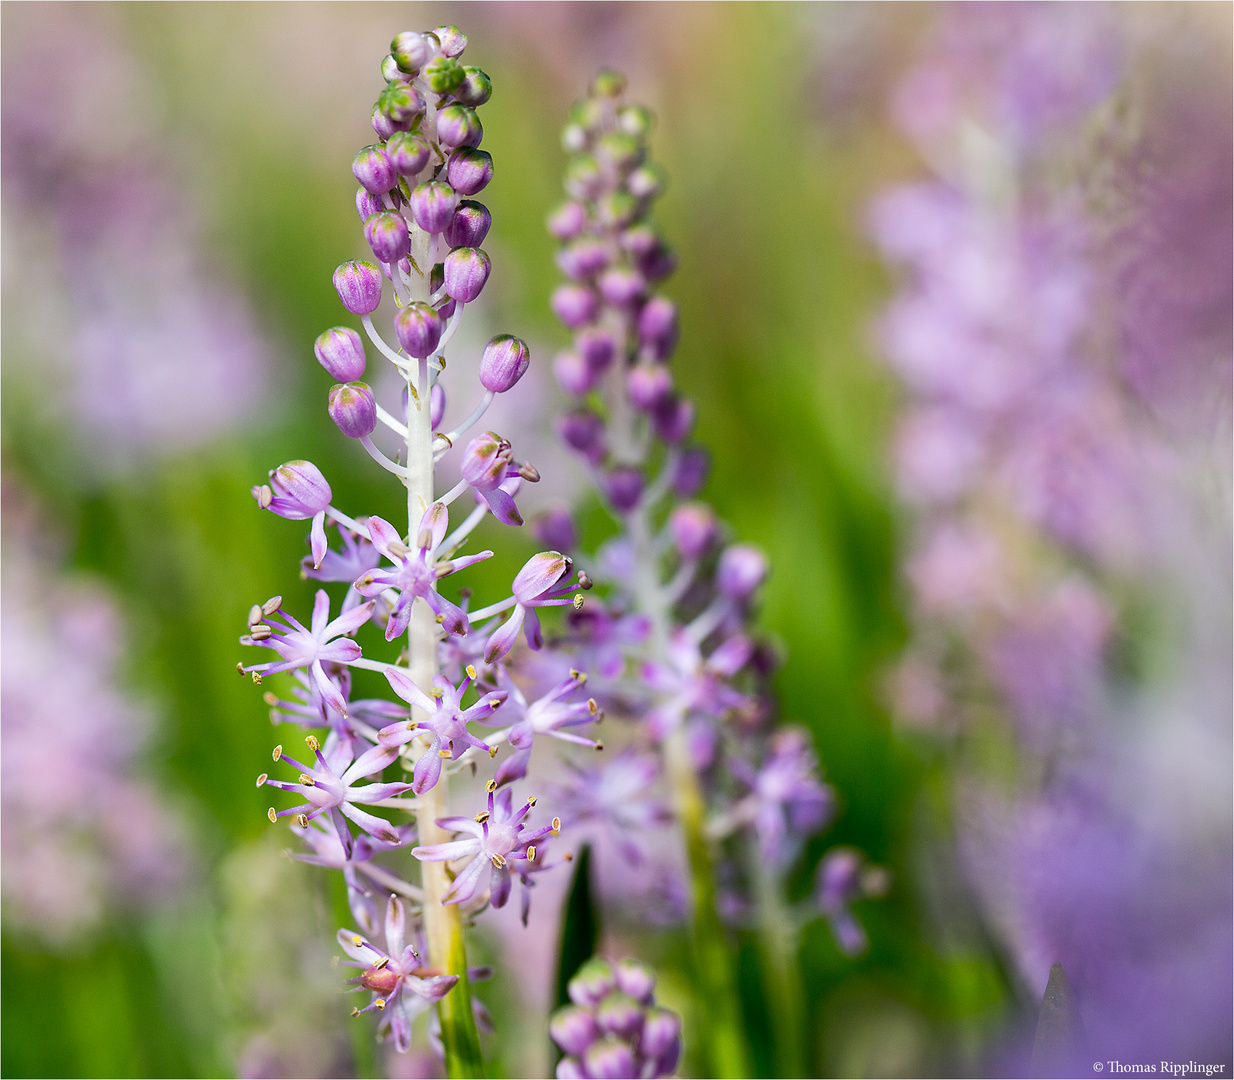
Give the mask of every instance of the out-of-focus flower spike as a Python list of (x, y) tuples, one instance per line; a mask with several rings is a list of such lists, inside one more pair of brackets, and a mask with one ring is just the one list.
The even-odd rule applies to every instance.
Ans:
[(565, 284), (557, 288), (552, 295), (551, 302), (552, 309), (561, 322), (571, 329), (580, 329), (592, 321), (597, 314), (599, 301), (595, 292), (586, 286), (575, 284)]

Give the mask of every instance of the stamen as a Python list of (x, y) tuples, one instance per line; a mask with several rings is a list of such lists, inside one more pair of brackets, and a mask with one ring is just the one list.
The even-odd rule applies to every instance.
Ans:
[(476, 814), (474, 820), (478, 823), (482, 824), (489, 820), (490, 815), (489, 815), (488, 811), (481, 811), (480, 813)]
[(315, 781), (303, 773), (301, 773), (298, 778), (298, 783), (307, 786), (315, 786)]
[(593, 587), (594, 583), (588, 574), (584, 571), (580, 570), (577, 576), (580, 587), (584, 590), (589, 590)]
[(275, 747), (272, 753), (273, 761), (278, 762), (282, 755), (283, 748), (282, 748), (281, 744)]
[(491, 759), (495, 758), (495, 757), (498, 752), (499, 747), (495, 745), (489, 748), (488, 753)]
[(258, 776), (256, 783), (256, 786), (259, 788), (265, 784), (268, 778), (268, 774), (263, 773)]
[(384, 1010), (386, 1003), (385, 999), (379, 998), (374, 1001), (375, 1007), (379, 1010)]
[(486, 792), (491, 793), (496, 792), (497, 784), (494, 778), (487, 783), (485, 788)]
[(504, 857), (499, 854), (494, 853), (491, 857), (491, 861), (494, 867), (500, 869), (505, 867), (506, 861)]
[(261, 677), (259, 673), (253, 670), (252, 675), (252, 680), (255, 685), (260, 685), (262, 681)]
[(308, 825), (308, 818), (303, 812), (296, 816), (296, 823), (303, 829), (307, 829)]
[(242, 677), (247, 673), (242, 663), (243, 662), (237, 662), (236, 667), (237, 671)]
[(263, 696), (263, 700), (268, 706), (275, 707), (279, 704), (279, 698), (272, 692), (266, 692)]
[(357, 935), (353, 935), (352, 940), (353, 945), (358, 947), (363, 946), (364, 942), (361, 936)]
[(305, 737), (306, 744), (311, 752), (315, 753), (319, 750), (320, 744), (316, 736), (311, 734)]
[(501, 704), (500, 699), (490, 698), (488, 702), (489, 707), (494, 709), (498, 708)]
[(604, 750), (604, 745), (602, 741), (597, 740), (595, 748), (597, 752)]
[(451, 749), (443, 749), (439, 751), (439, 756), (445, 759), (452, 759), (453, 755)]
[(252, 627), (250, 635), (253, 641), (262, 641), (267, 639), (272, 636), (273, 632), (271, 628), (263, 623)]
[(351, 1014), (350, 1014), (352, 1018), (356, 1018), (360, 1015), (360, 1011), (358, 1007), (353, 1007)]
[(527, 799), (527, 805), (530, 807), (534, 807), (537, 802), (537, 797), (533, 796), (529, 796)]
[(598, 704), (594, 698), (589, 698), (587, 702), (588, 712), (594, 716), (598, 713), (599, 709)]
[(263, 611), (260, 605), (256, 604), (252, 606), (248, 615), (247, 625), (251, 628), (262, 621), (263, 615)]
[(567, 853), (562, 856), (563, 860), (569, 862), (573, 860), (573, 853)]
[(584, 604), (584, 599), (581, 594), (576, 594), (572, 601), (572, 605), (575, 610), (581, 610)]
[(475, 667), (469, 663), (465, 670), (469, 679), (474, 680), (477, 678), (477, 673)]
[(386, 967), (390, 960), (388, 956), (382, 958), (373, 965), (374, 969), (380, 970)]
[(526, 857), (528, 861), (534, 861), (536, 857), (536, 849), (534, 845), (529, 845), (526, 851)]
[(271, 615), (281, 607), (282, 601), (282, 596), (273, 596), (262, 605), (263, 612), (267, 615)]
[(560, 818), (554, 817), (552, 820), (552, 832), (554, 835), (559, 834), (561, 827), (561, 823)]
[(275, 808), (271, 807), (268, 809), (267, 816), (271, 823), (277, 823), (277, 814)]

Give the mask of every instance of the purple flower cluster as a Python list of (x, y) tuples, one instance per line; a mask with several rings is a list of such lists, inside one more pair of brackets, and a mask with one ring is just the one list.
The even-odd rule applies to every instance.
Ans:
[[(937, 175), (884, 193), (872, 207), (875, 240), (907, 273), (880, 326), (885, 353), (909, 391), (895, 441), (898, 483), (916, 515), (906, 567), (916, 612), (914, 638), (892, 682), (897, 707), (906, 720), (1005, 740), (1017, 765), (1013, 791), (963, 756), (958, 794), (961, 855), (992, 922), (1006, 938), (1028, 982), (1040, 993), (1052, 963), (1061, 962), (1076, 986), (1093, 1055), (1160, 1057), (1229, 1046), (1230, 948), (1228, 776), (1217, 780), (1204, 763), (1209, 754), (1228, 759), (1229, 612), (1214, 618), (1200, 583), (1228, 561), (1228, 537), (1210, 533), (1211, 490), (1228, 491), (1228, 478), (1196, 464), (1230, 436), (1205, 422), (1214, 396), (1229, 404), (1231, 256), (1207, 241), (1214, 220), (1230, 221), (1228, 95), (1194, 73), (1164, 92), (1149, 78), (1122, 83), (1130, 34), (1113, 9), (1017, 5), (977, 8), (946, 18), (928, 54), (897, 94), (896, 115)], [(1154, 675), (1120, 670), (1119, 657), (1145, 647), (1130, 612), (1163, 606), (1181, 622), (1177, 643), (1155, 645)], [(1207, 50), (1166, 27), (1138, 62), (1174, 71), (1181, 55), (1203, 57)], [(1186, 302), (1162, 304), (1158, 287), (1186, 266)], [(1122, 110), (1100, 107), (1117, 88)], [(1141, 116), (1134, 130), (1122, 127), (1121, 114)], [(1123, 146), (1114, 163), (1094, 156)], [(1170, 778), (1186, 775), (1186, 797)], [(1164, 877), (1181, 883), (1164, 895)]]
[[(586, 822), (633, 863), (662, 845), (650, 838), (697, 796), (705, 802), (705, 845), (728, 848), (727, 840), (745, 838), (772, 874), (783, 875), (832, 815), (832, 792), (819, 780), (816, 756), (804, 731), (775, 728), (768, 687), (773, 655), (751, 632), (758, 591), (769, 570), (765, 556), (752, 546), (729, 542), (713, 508), (696, 498), (707, 477), (708, 454), (690, 441), (695, 407), (675, 389), (670, 361), (679, 339), (676, 305), (658, 290), (677, 262), (651, 217), (654, 202), (664, 186), (663, 173), (647, 156), (653, 117), (644, 107), (626, 102), (624, 78), (606, 72), (597, 78), (588, 97), (576, 105), (561, 138), (569, 157), (564, 181), (568, 200), (550, 215), (548, 228), (560, 244), (556, 262), (567, 280), (552, 293), (551, 307), (572, 334), (572, 345), (554, 359), (554, 374), (575, 403), (557, 419), (558, 434), (587, 470), (618, 530), (587, 562), (606, 589), (605, 600), (568, 615), (561, 647), (592, 674), (591, 689), (599, 708), (620, 721), (621, 754), (568, 772), (562, 794), (566, 823)], [(535, 522), (539, 534), (569, 550), (578, 544), (570, 514), (557, 509)], [(676, 864), (676, 875), (710, 873), (710, 869)], [(547, 685), (553, 665), (536, 664)]]
[(681, 1020), (675, 1013), (654, 1004), (655, 975), (645, 964), (627, 958), (614, 963), (596, 956), (585, 963), (567, 985), (572, 1004), (557, 1010), (550, 1019), (550, 1035), (565, 1054), (555, 1072), (561, 1080), (599, 1080), (634, 1077), (668, 1077), (673, 1074), (681, 1054)]
[[(540, 480), (536, 468), (515, 460), (510, 441), (488, 431), (466, 442), (456, 483), (437, 492), (436, 464), (527, 371), (531, 353), (520, 339), (498, 334), (482, 351), (475, 408), (444, 431), (446, 352), (467, 306), (479, 296), (492, 262), (480, 247), (492, 221), (484, 206), (473, 200), (493, 175), (477, 111), (492, 91), (484, 71), (460, 63), (467, 39), (453, 26), (427, 33), (400, 33), (381, 67), (386, 84), (371, 115), (378, 141), (355, 156), (356, 206), (376, 262), (345, 262), (333, 275), (340, 301), (404, 384), (400, 400), (386, 408), (366, 382), (366, 341), (353, 326), (331, 327), (317, 338), (313, 354), (335, 382), (326, 409), (344, 435), (357, 440), (407, 491), (407, 529), (376, 516), (352, 517), (335, 506), (336, 491), (312, 462), (290, 460), (251, 491), (258, 506), (288, 520), (311, 521), (305, 576), (348, 587), (337, 610), (326, 587), (317, 591), (311, 617), (301, 622), (279, 596), (252, 607), (242, 644), (272, 650), (273, 660), (238, 666), (256, 682), (276, 675), (293, 679), (289, 695), (267, 694), (272, 720), (321, 730), (305, 737), (311, 757), (301, 763), (276, 746), (273, 758), (295, 778), (258, 777), (257, 784), (287, 792), (291, 805), (268, 810), (271, 822), (287, 817), (310, 850), (301, 859), (343, 873), (358, 931), (340, 930), (339, 944), (361, 972), (352, 985), (373, 995), (366, 1009), (383, 1013), (381, 1030), (406, 1052), (415, 1016), (465, 984), (459, 913), (506, 905), (515, 879), (521, 884), (524, 924), (535, 875), (558, 864), (548, 853), (560, 819), (534, 824), (536, 797), (514, 804), (511, 783), (524, 777), (536, 735), (599, 745), (574, 730), (599, 721), (599, 706), (582, 692), (587, 677), (577, 670), (542, 696), (526, 695), (508, 671), (508, 655), (521, 637), (533, 651), (545, 644), (537, 613), (544, 607), (580, 607), (591, 580), (557, 550), (538, 552), (514, 576), (508, 597), (482, 608), (441, 595), (441, 581), (493, 555), (491, 550), (462, 554), (473, 531), (490, 515), (507, 526), (523, 525), (516, 501), (522, 484)], [(487, 807), (473, 817), (448, 814), (449, 778), (507, 750), (487, 788)], [(372, 659), (354, 638), (371, 622), (382, 629), (385, 642), (405, 638), (407, 653), (395, 663)], [(352, 673), (356, 668), (383, 674), (397, 700), (352, 697)], [(407, 847), (421, 869), (419, 884), (404, 880), (391, 861)], [(474, 1022), (469, 1008), (435, 1030), (446, 1044)], [(385, 338), (376, 326), (387, 280), (396, 306)], [(389, 457), (372, 438), (380, 427), (400, 448)], [(413, 814), (416, 825), (396, 825), (391, 812)], [(385, 780), (396, 764), (412, 774)], [(465, 508), (451, 523), (451, 507), (460, 501)]]

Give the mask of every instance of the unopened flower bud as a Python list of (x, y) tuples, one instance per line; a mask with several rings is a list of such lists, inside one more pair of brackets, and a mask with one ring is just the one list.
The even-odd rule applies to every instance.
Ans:
[(382, 194), (397, 186), (398, 176), (381, 146), (372, 145), (362, 149), (353, 160), (352, 171), (357, 181), (368, 190), (376, 194)]
[(619, 989), (614, 989), (597, 1008), (596, 1019), (599, 1027), (603, 1032), (630, 1040), (635, 1039), (639, 1033), (643, 1020), (643, 1012), (637, 1001)]
[(641, 410), (651, 411), (663, 405), (672, 395), (672, 377), (667, 367), (661, 364), (651, 363), (640, 363), (626, 371), (626, 389), (631, 402)]
[(451, 185), (438, 181), (430, 181), (419, 184), (410, 194), (409, 205), (416, 222), (426, 233), (442, 233), (449, 224), (457, 204), (457, 196)]
[(449, 226), (445, 231), (446, 242), (452, 247), (480, 247), (491, 228), (491, 214), (483, 204), (469, 199), (459, 202)]
[(619, 241), (621, 247), (635, 257), (643, 257), (652, 253), (661, 242), (661, 238), (655, 227), (647, 222), (640, 222), (627, 228), (620, 234)]
[(626, 1043), (612, 1036), (607, 1036), (592, 1044), (584, 1054), (582, 1064), (587, 1076), (599, 1080), (616, 1080), (636, 1076), (633, 1051)]
[(493, 164), (491, 156), (488, 152), (470, 147), (454, 150), (448, 161), (446, 173), (449, 183), (460, 195), (475, 195), (486, 187), (493, 177)]
[(436, 124), (438, 139), (443, 146), (451, 148), (464, 147), (478, 147), (483, 140), (483, 128), (477, 113), (470, 106), (455, 104), (442, 109), (437, 113)]
[(641, 163), (644, 155), (644, 148), (638, 140), (621, 131), (611, 131), (597, 141), (594, 150), (595, 156), (602, 166), (623, 173), (630, 171)]
[(639, 201), (625, 191), (614, 191), (602, 197), (596, 204), (596, 216), (600, 223), (607, 227), (619, 229), (629, 225), (639, 213), (640, 207)]
[(574, 154), (585, 150), (589, 141), (589, 135), (587, 129), (581, 124), (572, 122), (563, 127), (560, 138), (560, 145), (567, 154)]
[(499, 485), (505, 477), (512, 462), (511, 444), (493, 432), (486, 432), (467, 442), (460, 464), (460, 473), (467, 483), (482, 491), (490, 491)]
[(645, 1017), (640, 1041), (640, 1050), (644, 1056), (655, 1059), (660, 1065), (653, 1075), (664, 1076), (670, 1075), (676, 1064), (676, 1058), (680, 1055), (681, 1021), (676, 1014), (664, 1008), (654, 1007), (649, 1009)]
[(558, 319), (570, 329), (579, 329), (593, 320), (598, 309), (598, 298), (595, 292), (585, 286), (576, 284), (565, 284), (558, 287), (552, 295), (550, 302), (552, 308)]
[(378, 267), (368, 262), (350, 261), (337, 267), (333, 276), (333, 282), (343, 306), (351, 313), (359, 315), (370, 314), (380, 305), (382, 289), (382, 275)]
[(605, 425), (603, 419), (594, 411), (584, 408), (559, 416), (556, 422), (557, 429), (563, 440), (575, 450), (586, 453), (598, 447), (602, 439)]
[(388, 82), (397, 81), (406, 77), (407, 73), (403, 72), (399, 67), (396, 59), (392, 54), (388, 54), (382, 61), (380, 70), (383, 78)]
[(387, 157), (394, 169), (402, 176), (412, 177), (422, 171), (429, 162), (431, 152), (428, 143), (422, 136), (400, 131), (391, 137), (386, 146)]
[(431, 90), (439, 94), (451, 94), (460, 86), (465, 76), (461, 65), (453, 58), (443, 54), (434, 57), (425, 64), (422, 70), (422, 76)]
[(410, 303), (400, 311), (395, 320), (395, 331), (400, 344), (409, 356), (422, 359), (429, 357), (437, 347), (444, 329), (444, 323), (438, 312), (426, 303)]
[(334, 327), (319, 335), (314, 344), (315, 356), (328, 373), (339, 382), (351, 382), (361, 378), (365, 372), (366, 360), (362, 339), (356, 331), (348, 327)]
[(762, 552), (752, 545), (730, 545), (721, 555), (716, 572), (716, 584), (721, 593), (735, 600), (743, 600), (748, 598), (766, 577), (768, 566), (766, 558)]
[(592, 326), (584, 328), (576, 335), (575, 342), (576, 350), (590, 369), (598, 374), (604, 372), (617, 356), (618, 342), (613, 332), (605, 328)]
[(635, 260), (639, 271), (649, 283), (659, 282), (672, 274), (677, 267), (677, 258), (674, 252), (665, 244), (659, 243), (652, 252)]
[(569, 159), (565, 173), (564, 186), (567, 193), (574, 198), (587, 199), (593, 198), (600, 194), (605, 184), (604, 174), (596, 158), (589, 154), (577, 154)]
[(434, 383), (430, 392), (430, 426), (434, 431), (438, 428), (444, 416), (446, 405), (446, 391), (439, 381)]
[(609, 500), (615, 509), (621, 512), (632, 510), (639, 502), (643, 489), (643, 476), (640, 470), (631, 466), (619, 466), (611, 471), (604, 480)]
[(652, 1001), (655, 987), (655, 975), (651, 968), (635, 959), (626, 958), (616, 962), (613, 966), (618, 989), (638, 1003), (647, 1004)]
[(592, 237), (581, 237), (559, 250), (556, 259), (559, 267), (567, 276), (580, 280), (593, 277), (609, 265), (611, 258), (608, 246), (600, 240)]
[[(311, 518), (325, 510), (330, 504), (332, 496), (331, 488), (318, 468), (310, 462), (303, 460), (296, 460), (285, 463), (269, 473), (269, 486), (264, 507), (285, 518), (297, 520)], [(256, 498), (260, 489), (254, 487), (253, 492)]]
[(503, 394), (515, 385), (528, 368), (530, 356), (529, 348), (523, 341), (510, 335), (498, 335), (491, 339), (483, 351), (479, 371), (480, 382), (487, 390)]
[(397, 123), (388, 116), (382, 109), (380, 102), (374, 105), (371, 116), (371, 121), (373, 129), (380, 139), (387, 140), (398, 132), (405, 129), (405, 125)]
[(573, 520), (568, 510), (558, 507), (553, 507), (541, 514), (533, 523), (533, 531), (538, 540), (549, 548), (563, 552), (569, 552), (577, 546), (578, 538)]
[(492, 92), (492, 82), (488, 75), (479, 67), (471, 66), (465, 66), (463, 80), (455, 92), (456, 98), (464, 104), (471, 107), (476, 108), (484, 104), (490, 99)]
[(357, 212), (362, 222), (376, 213), (384, 212), (386, 207), (380, 196), (376, 195), (360, 185), (357, 189), (355, 201)]
[(626, 182), (627, 190), (636, 197), (642, 199), (648, 199), (656, 197), (663, 191), (665, 184), (664, 174), (654, 165), (642, 165), (631, 173)]
[(706, 450), (700, 447), (693, 447), (679, 453), (672, 479), (673, 490), (680, 498), (690, 498), (699, 492), (705, 484), (710, 468), (710, 459)]
[(360, 438), (371, 434), (377, 423), (376, 403), (370, 388), (364, 382), (354, 382), (335, 385), (329, 393), (328, 412), (343, 434), (350, 438)]
[(555, 358), (552, 365), (555, 376), (564, 391), (575, 396), (580, 396), (588, 392), (595, 386), (600, 373), (590, 367), (577, 352), (561, 352)]
[(678, 505), (670, 515), (668, 525), (674, 543), (682, 557), (689, 560), (697, 559), (706, 553), (719, 534), (718, 522), (714, 511), (707, 503), (691, 502)]
[(582, 1055), (600, 1034), (594, 1018), (585, 1010), (574, 1005), (569, 1005), (557, 1010), (552, 1016), (549, 1026), (549, 1033), (558, 1046), (568, 1054)]
[(674, 445), (685, 439), (692, 429), (695, 415), (693, 403), (689, 399), (672, 397), (655, 409), (652, 414), (652, 421), (657, 436), (666, 443)]
[(627, 134), (641, 140), (646, 139), (650, 134), (654, 126), (654, 114), (644, 106), (636, 104), (632, 104), (623, 107), (618, 111), (617, 120), (619, 128)]
[(676, 343), (678, 335), (677, 308), (673, 303), (664, 297), (656, 296), (648, 300), (640, 310), (637, 325), (640, 347), (654, 359), (666, 359), (671, 353)]
[(547, 222), (549, 232), (557, 239), (563, 241), (573, 239), (581, 232), (586, 222), (586, 210), (580, 202), (569, 201), (556, 208), (550, 215)]
[(467, 45), (467, 37), (454, 25), (444, 25), (436, 28), (433, 32), (440, 43), (441, 52), (448, 57), (456, 57), (462, 54)]
[(416, 74), (432, 54), (424, 36), (418, 33), (408, 31), (397, 34), (391, 44), (391, 53), (400, 71), (409, 74)]
[(615, 977), (609, 962), (601, 957), (593, 957), (584, 963), (568, 984), (567, 989), (570, 999), (577, 1005), (585, 1007), (598, 1005), (614, 988), (616, 984)]
[(587, 1075), (584, 1071), (581, 1061), (577, 1058), (567, 1055), (558, 1062), (555, 1075), (558, 1080), (587, 1080)]
[(444, 264), (444, 283), (448, 295), (459, 302), (466, 303), (474, 301), (482, 291), (491, 271), (491, 260), (483, 250), (476, 248), (456, 248), (447, 255)]
[(419, 91), (409, 84), (400, 81), (389, 84), (378, 98), (377, 107), (395, 126), (396, 130), (404, 130), (419, 116), (425, 112), (425, 102)]
[(625, 91), (627, 83), (626, 78), (622, 73), (606, 69), (597, 74), (592, 84), (591, 92), (594, 97), (601, 98), (607, 97), (614, 98), (621, 96)]
[(406, 221), (401, 214), (391, 211), (385, 211), (369, 217), (364, 224), (365, 237), (376, 258), (381, 262), (389, 264), (396, 263), (410, 252), (410, 237)]
[(626, 306), (638, 298), (646, 288), (646, 281), (638, 271), (623, 267), (613, 267), (603, 272), (598, 279), (599, 292), (606, 302), (617, 307)]

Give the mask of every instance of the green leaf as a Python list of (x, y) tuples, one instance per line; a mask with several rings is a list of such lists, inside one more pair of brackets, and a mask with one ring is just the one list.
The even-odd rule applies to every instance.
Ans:
[(593, 900), (591, 884), (591, 847), (584, 844), (577, 857), (573, 880), (564, 915), (558, 965), (556, 1005), (560, 1006), (569, 1003), (567, 987), (570, 980), (582, 965), (595, 953), (600, 933), (599, 917)]

